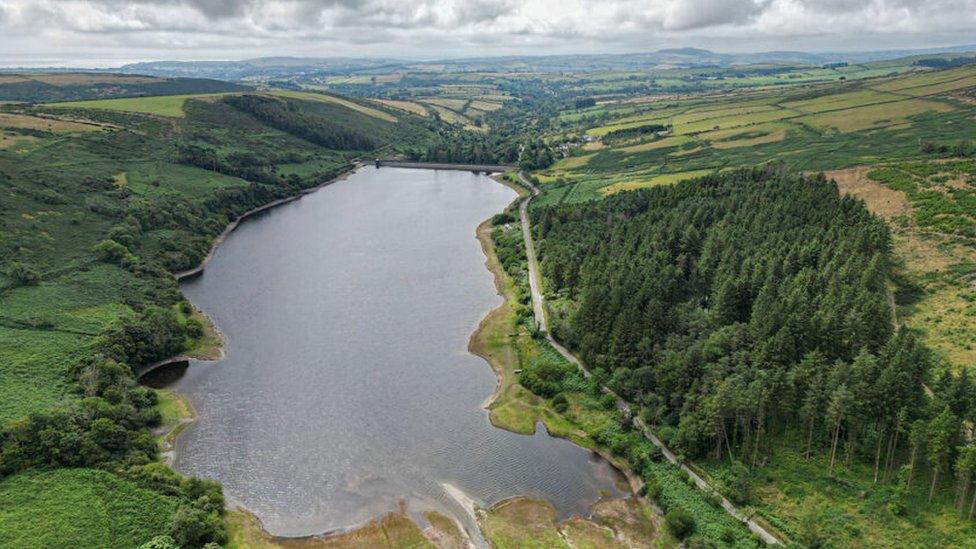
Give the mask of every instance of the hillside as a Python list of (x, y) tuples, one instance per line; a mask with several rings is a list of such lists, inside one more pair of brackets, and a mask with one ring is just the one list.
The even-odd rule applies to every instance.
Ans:
[[(134, 386), (134, 368), (194, 347), (206, 331), (179, 290), (171, 273), (196, 266), (224, 227), (247, 210), (301, 193), (350, 169), (353, 158), (422, 146), (431, 133), (423, 119), (349, 101), (248, 94), (202, 95), (171, 97), (109, 100), (54, 106), (5, 106), (0, 113), (0, 336), (0, 472), (0, 490), (18, 497), (17, 513), (2, 514), (7, 547), (37, 547), (65, 521), (87, 524), (89, 545), (141, 543), (158, 534), (199, 535), (201, 540), (222, 540), (223, 501), (218, 485), (180, 478), (154, 462), (158, 445), (149, 432), (161, 422), (156, 393)], [(107, 498), (107, 505), (67, 509), (56, 493), (104, 492), (105, 482), (133, 492), (131, 497)], [(83, 468), (75, 475), (39, 475), (30, 471), (55, 467)], [(134, 522), (148, 500), (164, 515), (142, 522)], [(43, 485), (43, 496), (25, 497), (33, 485)], [(119, 478), (93, 471), (88, 467), (118, 472)], [(127, 537), (113, 537), (120, 527)]]
[[(915, 71), (905, 75), (789, 86), (782, 89), (745, 89), (734, 93), (677, 97), (640, 96), (609, 100), (586, 108), (562, 110), (554, 124), (562, 139), (577, 143), (571, 155), (542, 173), (540, 178), (550, 191), (546, 199), (563, 202), (592, 199), (619, 191), (678, 181), (720, 169), (778, 161), (795, 170), (814, 171), (919, 157), (921, 141), (951, 144), (973, 137), (971, 126), (963, 122), (976, 114), (971, 95), (976, 85), (976, 68), (972, 66), (943, 71)], [(855, 67), (836, 69), (853, 72)]]
[(39, 73), (0, 73), (0, 102), (41, 102), (128, 97), (229, 92), (246, 91), (248, 87), (233, 83), (201, 78), (162, 78), (153, 76), (88, 72), (84, 73), (59, 72), (55, 73)]
[[(550, 121), (547, 143), (564, 157), (534, 174), (541, 191), (530, 210), (541, 259), (548, 314), (555, 336), (584, 359), (598, 377), (634, 404), (633, 410), (696, 471), (778, 536), (807, 546), (964, 546), (975, 534), (969, 506), (974, 503), (971, 432), (976, 416), (972, 386), (976, 211), (973, 204), (976, 177), (975, 68), (964, 66), (943, 70), (911, 69), (905, 74), (684, 95), (639, 94), (564, 104)], [(589, 397), (563, 365), (521, 363), (521, 382), (575, 419)], [(649, 467), (641, 453), (651, 451), (623, 415), (611, 413), (606, 432), (588, 430), (636, 467)], [(645, 478), (661, 506), (674, 506), (675, 473), (652, 460)], [(710, 542), (719, 528), (707, 505), (681, 503)], [(823, 171), (833, 180), (793, 175)]]
[[(618, 193), (604, 200), (540, 208), (535, 218), (553, 333), (578, 353), (598, 377), (606, 380), (678, 454), (735, 502), (746, 507), (782, 537), (805, 546), (963, 546), (975, 531), (968, 509), (975, 496), (971, 489), (973, 447), (967, 437), (976, 413), (976, 402), (967, 376), (947, 374), (914, 332), (891, 322), (887, 290), (895, 274), (890, 234), (881, 219), (869, 213), (863, 202), (844, 196), (822, 176), (803, 179), (771, 167), (726, 172), (668, 186)], [(538, 366), (526, 368), (521, 377), (554, 396), (578, 392), (579, 383)], [(641, 466), (641, 440), (622, 417), (622, 432), (604, 435), (617, 452)], [(707, 535), (711, 520), (692, 507), (701, 533)], [(643, 473), (649, 486), (665, 483), (659, 470)], [(675, 502), (656, 496), (660, 504), (670, 510)]]

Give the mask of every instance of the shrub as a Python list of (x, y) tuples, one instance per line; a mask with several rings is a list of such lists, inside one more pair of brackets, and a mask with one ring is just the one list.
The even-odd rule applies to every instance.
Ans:
[(176, 549), (178, 547), (172, 537), (165, 535), (157, 536), (140, 546), (139, 549)]
[(515, 219), (512, 214), (508, 212), (505, 212), (494, 215), (492, 218), (492, 225), (503, 225), (514, 221)]
[(123, 265), (135, 262), (135, 258), (128, 248), (114, 240), (107, 239), (100, 242), (94, 246), (93, 250), (101, 260)]
[(185, 505), (181, 505), (174, 516), (170, 534), (180, 548), (200, 548), (211, 542), (224, 543), (226, 536), (220, 517), (215, 513), (207, 513), (199, 509)]
[(653, 478), (648, 478), (643, 488), (646, 496), (653, 501), (658, 502), (661, 495), (661, 487), (657, 480)]
[(569, 365), (546, 361), (534, 366), (526, 367), (519, 376), (519, 382), (525, 387), (535, 394), (548, 398), (553, 397), (562, 390), (562, 383), (567, 376), (572, 370), (572, 366)]
[(21, 262), (13, 262), (8, 269), (7, 274), (12, 279), (19, 285), (25, 286), (30, 285), (35, 285), (39, 282), (41, 277), (40, 273), (31, 267)]
[(675, 508), (668, 512), (665, 517), (668, 526), (673, 535), (680, 539), (684, 539), (695, 530), (695, 521), (693, 516), (687, 510), (680, 508)]
[(738, 461), (731, 466), (728, 478), (724, 483), (730, 499), (737, 504), (743, 504), (749, 502), (752, 497), (752, 486), (753, 482), (751, 472), (745, 465)]
[(567, 399), (564, 393), (558, 393), (553, 399), (553, 409), (558, 413), (565, 413), (568, 408), (569, 404)]
[(132, 233), (130, 228), (120, 225), (111, 228), (108, 234), (109, 239), (119, 243), (125, 246), (132, 246), (136, 240)]
[(192, 318), (187, 320), (185, 328), (188, 336), (195, 339), (202, 337), (204, 333), (204, 328), (201, 322)]

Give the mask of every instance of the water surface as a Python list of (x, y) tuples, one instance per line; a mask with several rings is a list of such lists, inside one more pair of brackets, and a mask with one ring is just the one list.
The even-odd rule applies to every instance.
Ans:
[(540, 432), (530, 437), (492, 428), (482, 404), (495, 388), (495, 377), (484, 360), (467, 352), (469, 336), (485, 313), (500, 303), (474, 233), (478, 223), (503, 209), (516, 196), (512, 190), (474, 173), (369, 168), (326, 188), (245, 222), (219, 249), (202, 277), (182, 284), (188, 298), (212, 317), (226, 339), (227, 358), (219, 362), (194, 362), (174, 387), (191, 398), (200, 418), (178, 438), (174, 467), (184, 473), (218, 479), (231, 499), (255, 513), (272, 534), (295, 536), (354, 526), (393, 509), (403, 500), (412, 512), (437, 508), (472, 526), (441, 485), (450, 483), (484, 506), (518, 494), (548, 499), (562, 515), (584, 513), (603, 491), (617, 495), (612, 468), (583, 449)]

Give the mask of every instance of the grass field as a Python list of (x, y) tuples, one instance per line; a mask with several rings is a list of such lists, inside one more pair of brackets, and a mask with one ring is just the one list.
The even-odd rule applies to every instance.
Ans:
[[(478, 230), (478, 236), (486, 255), (486, 264), (495, 276), (496, 287), (505, 300), (503, 304), (485, 316), (477, 331), (473, 333), (469, 345), (470, 352), (486, 359), (498, 377), (498, 385), (488, 408), (490, 421), (496, 427), (522, 434), (532, 434), (536, 432), (538, 422), (542, 422), (549, 433), (570, 438), (576, 435), (576, 429), (552, 410), (548, 402), (532, 393), (519, 384), (517, 372), (523, 360), (538, 357), (540, 350), (523, 325), (519, 325), (516, 311), (524, 311), (525, 306), (519, 303), (515, 297), (515, 280), (501, 269), (495, 251), (495, 246), (490, 234), (491, 228), (489, 223), (483, 223)], [(511, 231), (520, 231), (514, 225)]]
[(277, 90), (271, 93), (274, 95), (299, 99), (337, 104), (367, 115), (376, 118), (390, 122), (396, 122), (396, 117), (384, 111), (366, 106), (353, 101), (332, 95), (325, 94), (286, 90)]
[(4, 128), (38, 130), (59, 133), (94, 131), (98, 131), (103, 128), (95, 124), (71, 120), (41, 117), (23, 114), (4, 113), (0, 113), (0, 128)]
[(417, 103), (411, 101), (397, 100), (374, 100), (377, 102), (387, 106), (422, 116), (428, 116), (428, 110), (423, 106)]
[(835, 169), (922, 156), (919, 145), (923, 141), (948, 144), (976, 137), (972, 124), (964, 123), (976, 116), (976, 105), (958, 99), (958, 94), (976, 89), (976, 68), (964, 67), (950, 70), (915, 72), (898, 76), (789, 86), (771, 89), (753, 88), (713, 95), (663, 96), (635, 103), (633, 98), (608, 100), (584, 109), (569, 109), (560, 115), (560, 130), (602, 138), (612, 131), (657, 124), (673, 126), (669, 133), (612, 140), (595, 153), (584, 148), (537, 174), (546, 191), (538, 205), (594, 199), (615, 191), (683, 180), (683, 174), (696, 174), (733, 167), (755, 165), (775, 161), (800, 171)]
[(599, 189), (603, 194), (611, 194), (617, 192), (661, 185), (673, 184), (678, 182), (702, 176), (712, 172), (710, 170), (692, 170), (694, 171), (670, 173), (655, 176), (645, 180), (619, 182)]
[(181, 118), (185, 116), (184, 105), (188, 99), (203, 99), (219, 97), (227, 93), (217, 93), (213, 94), (191, 94), (128, 98), (50, 103), (45, 106), (55, 108), (88, 109), (109, 110), (135, 113), (148, 114), (166, 117)]
[(136, 547), (155, 536), (169, 533), (171, 519), (177, 505), (175, 500), (141, 488), (108, 472), (88, 469), (61, 469), (52, 471), (23, 473), (0, 480), (0, 546), (13, 549), (90, 547)]

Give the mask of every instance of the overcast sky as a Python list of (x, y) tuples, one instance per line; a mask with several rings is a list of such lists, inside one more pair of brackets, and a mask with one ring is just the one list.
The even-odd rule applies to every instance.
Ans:
[(693, 46), (722, 51), (808, 50), (825, 51), (911, 48), (976, 43), (976, 0), (378, 0), (0, 0), (0, 65), (39, 65), (104, 66), (143, 60), (177, 59), (181, 60), (232, 59), (276, 55), (429, 58), (517, 54), (642, 52), (667, 47)]

